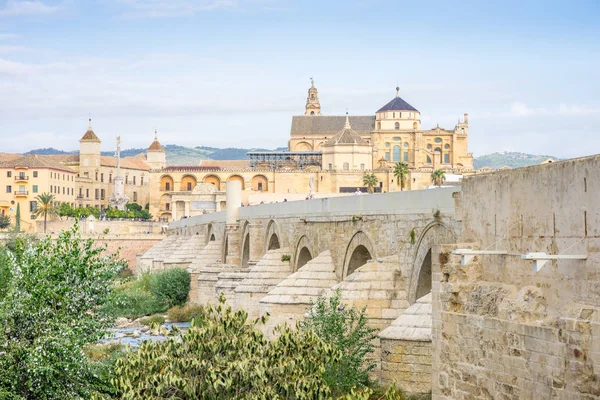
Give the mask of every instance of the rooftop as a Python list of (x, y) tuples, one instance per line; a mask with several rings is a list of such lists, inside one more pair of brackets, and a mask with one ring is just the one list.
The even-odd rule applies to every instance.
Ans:
[(75, 171), (59, 162), (52, 159), (47, 156), (40, 156), (36, 154), (30, 154), (22, 157), (0, 163), (0, 168), (30, 168), (53, 169), (74, 173)]
[[(316, 135), (329, 137), (334, 135), (344, 128), (346, 116), (292, 116), (291, 136), (295, 136)], [(375, 129), (376, 116), (349, 116), (350, 123), (356, 133), (360, 135), (367, 135)]]
[(396, 87), (397, 93), (396, 97), (389, 102), (376, 112), (389, 111), (413, 111), (418, 112), (418, 110), (409, 104), (399, 96), (399, 87)]

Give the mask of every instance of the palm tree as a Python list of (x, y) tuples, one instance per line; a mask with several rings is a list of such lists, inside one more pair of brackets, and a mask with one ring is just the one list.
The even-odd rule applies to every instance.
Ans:
[(33, 212), (32, 215), (36, 217), (43, 215), (44, 219), (44, 233), (46, 233), (47, 220), (48, 216), (58, 216), (58, 211), (53, 204), (54, 200), (54, 196), (48, 193), (43, 193), (34, 198), (37, 202), (36, 208)]
[(444, 170), (439, 170), (439, 169), (434, 171), (431, 175), (431, 177), (432, 181), (435, 186), (440, 186), (444, 183), (446, 179)]
[(373, 193), (373, 191), (374, 187), (378, 184), (378, 180), (374, 173), (370, 173), (372, 174), (365, 174), (363, 177), (363, 183), (368, 189), (368, 193)]
[(401, 191), (405, 188), (406, 184), (406, 179), (409, 173), (408, 164), (403, 162), (397, 162), (394, 166), (393, 173), (397, 180), (397, 182), (400, 186), (401, 187)]

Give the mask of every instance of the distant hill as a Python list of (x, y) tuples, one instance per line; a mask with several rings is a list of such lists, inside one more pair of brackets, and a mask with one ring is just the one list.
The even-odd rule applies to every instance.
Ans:
[(68, 152), (59, 150), (52, 148), (40, 148), (42, 149), (37, 149), (31, 150), (25, 153), (22, 154), (27, 155), (32, 154), (45, 155), (50, 155), (71, 154), (75, 154), (78, 152)]
[[(165, 145), (167, 165), (198, 165), (200, 161), (205, 159), (214, 160), (240, 160), (247, 159), (247, 152), (252, 151), (286, 151), (288, 147), (279, 147), (273, 150), (258, 148), (247, 149), (243, 148), (217, 148), (204, 146), (190, 147), (175, 145)], [(535, 155), (517, 152), (504, 152), (479, 156), (474, 158), (474, 168), (480, 168), (486, 166), (496, 169), (506, 166), (513, 168), (539, 164), (548, 158), (553, 158), (558, 160), (558, 158), (547, 155)], [(77, 151), (67, 152), (51, 148), (44, 148), (30, 151), (24, 154), (37, 154), (41, 155), (64, 154), (77, 154)], [(147, 151), (143, 148), (122, 150), (120, 154), (124, 157), (134, 156)], [(114, 156), (116, 151), (104, 151), (101, 155), (110, 156)]]
[(559, 158), (547, 155), (535, 155), (518, 152), (499, 152), (490, 154), (474, 157), (474, 168), (480, 168), (485, 166), (496, 169), (506, 166), (513, 168), (522, 167), (539, 164), (549, 158), (559, 160)]
[[(252, 151), (274, 151), (268, 149), (254, 148), (250, 149), (238, 148), (227, 148), (223, 149), (203, 146), (193, 147), (188, 147), (176, 145), (165, 145), (166, 156), (168, 165), (185, 165), (189, 166), (198, 165), (200, 161), (205, 159), (218, 160), (240, 160), (247, 159), (247, 152)], [(52, 148), (45, 148), (41, 149), (34, 149), (24, 154), (54, 155), (59, 154), (77, 154), (79, 151), (74, 151), (68, 152)], [(127, 157), (134, 156), (146, 152), (146, 148), (136, 148), (132, 149), (126, 149), (121, 151), (121, 157)], [(115, 150), (100, 152), (105, 156), (115, 156)], [(275, 151), (285, 151), (288, 147), (278, 147)]]

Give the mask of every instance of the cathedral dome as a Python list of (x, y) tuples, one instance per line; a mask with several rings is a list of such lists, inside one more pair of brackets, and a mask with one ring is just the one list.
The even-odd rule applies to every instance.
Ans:
[(377, 112), (390, 111), (411, 111), (418, 112), (418, 110), (409, 104), (399, 96), (399, 87), (396, 87), (397, 93), (396, 97), (377, 111)]
[(92, 128), (91, 121), (91, 117), (89, 120), (89, 124), (88, 129), (85, 134), (84, 134), (80, 140), (81, 141), (100, 142), (100, 140), (94, 132)]

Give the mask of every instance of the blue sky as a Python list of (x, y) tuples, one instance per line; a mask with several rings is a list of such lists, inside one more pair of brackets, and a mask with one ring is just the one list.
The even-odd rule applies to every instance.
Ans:
[(114, 137), (120, 134), (125, 148), (149, 146), (156, 125), (163, 144), (274, 148), (287, 145), (292, 115), (302, 114), (310, 76), (315, 78), (324, 115), (345, 113), (371, 115), (394, 96), (397, 82), (403, 98), (421, 111), (423, 127), (452, 127), (465, 111), (470, 115), (470, 149), (475, 155), (506, 150), (569, 157), (600, 153), (600, 1), (420, 1), (350, 0), (346, 1), (238, 0), (0, 0), (0, 152), (16, 152), (50, 146), (66, 150), (76, 150), (90, 114), (105, 149), (113, 149)]

